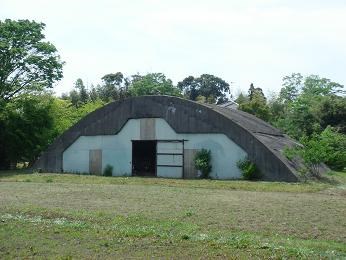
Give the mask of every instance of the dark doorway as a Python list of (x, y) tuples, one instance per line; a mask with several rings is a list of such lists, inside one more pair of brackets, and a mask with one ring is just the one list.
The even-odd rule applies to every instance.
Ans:
[(135, 176), (156, 176), (156, 141), (132, 141), (132, 174)]

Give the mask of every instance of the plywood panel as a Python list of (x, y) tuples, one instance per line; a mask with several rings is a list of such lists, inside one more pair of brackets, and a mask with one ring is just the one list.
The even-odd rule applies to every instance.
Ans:
[(157, 169), (157, 177), (172, 178), (183, 178), (182, 167), (170, 167), (158, 166)]
[(140, 139), (143, 140), (154, 140), (156, 135), (155, 132), (155, 118), (142, 118), (144, 119), (140, 119)]
[(171, 142), (159, 141), (157, 144), (157, 152), (160, 153), (178, 153), (182, 154), (183, 147), (183, 143), (181, 142)]
[(157, 157), (157, 164), (160, 165), (169, 165), (178, 166), (182, 166), (183, 162), (183, 157), (182, 155), (168, 154), (158, 154)]
[(194, 164), (194, 158), (198, 150), (199, 149), (184, 149), (184, 178), (186, 179), (190, 179), (197, 178), (197, 171)]
[(97, 149), (93, 150), (89, 150), (89, 173), (99, 175), (103, 174), (102, 173), (102, 150), (100, 149)]

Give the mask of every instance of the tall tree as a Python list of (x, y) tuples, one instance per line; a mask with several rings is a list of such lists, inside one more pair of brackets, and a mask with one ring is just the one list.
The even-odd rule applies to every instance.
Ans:
[(192, 76), (190, 76), (181, 81), (182, 82), (178, 82), (177, 86), (183, 93), (185, 97), (191, 100), (196, 101), (198, 96), (200, 95), (199, 90), (199, 86), (197, 80)]
[(8, 103), (5, 110), (0, 113), (0, 123), (1, 127), (0, 134), (0, 168), (8, 168), (11, 162), (15, 164), (19, 161), (33, 162), (41, 151), (45, 148), (51, 140), (52, 135), (53, 119), (51, 112), (52, 104), (52, 97), (46, 93), (42, 95), (25, 95), (13, 102)]
[(284, 103), (288, 103), (294, 101), (298, 96), (302, 88), (303, 80), (303, 76), (299, 73), (294, 73), (292, 74), (284, 77), (282, 87), (279, 96), (279, 101), (283, 102)]
[(266, 98), (261, 88), (255, 88), (253, 84), (254, 83), (251, 83), (249, 88), (248, 95), (248, 100), (239, 104), (239, 109), (254, 115), (266, 121), (269, 121), (270, 117), (270, 112), (269, 108), (267, 104)]
[(44, 40), (44, 35), (42, 32), (45, 26), (45, 24), (27, 20), (20, 20), (16, 21), (7, 19), (4, 21), (0, 21), (0, 100), (7, 101), (20, 94), (35, 91), (40, 91), (46, 88), (51, 88), (54, 83), (62, 78), (62, 71), (63, 63), (60, 58), (54, 45)]
[(229, 84), (222, 79), (213, 75), (207, 74), (202, 74), (200, 77), (196, 78), (192, 76), (187, 77), (182, 81), (177, 84), (178, 88), (183, 92), (186, 97), (192, 100), (204, 100), (209, 103), (222, 103), (228, 101), (226, 93), (230, 91)]
[(179, 89), (173, 85), (172, 81), (166, 77), (163, 73), (150, 73), (144, 76), (138, 75), (133, 75), (131, 85), (129, 86), (129, 90), (130, 94), (134, 96), (149, 95), (163, 95), (180, 96), (181, 94)]
[(89, 96), (86, 88), (82, 80), (82, 79), (78, 78), (80, 79), (77, 79), (75, 83), (74, 88), (78, 90), (79, 98), (80, 102), (85, 103), (87, 103), (89, 98)]
[(10, 163), (20, 160), (32, 161), (45, 146), (49, 142), (50, 134), (49, 130), (52, 124), (51, 116), (49, 115), (51, 100), (49, 95), (45, 94), (40, 94), (46, 89), (52, 88), (54, 83), (62, 78), (62, 71), (63, 63), (60, 58), (54, 45), (46, 41), (43, 32), (45, 25), (34, 21), (24, 20), (20, 20), (16, 21), (8, 19), (4, 21), (0, 21), (0, 168), (8, 168)]
[(305, 135), (309, 137), (316, 133), (321, 133), (329, 124), (343, 132), (345, 128), (345, 120), (343, 120), (346, 108), (345, 105), (345, 97), (338, 95), (343, 92), (342, 90), (342, 85), (325, 78), (314, 75), (303, 77), (298, 72), (284, 78), (283, 85), (278, 101), (283, 107), (283, 112), (273, 122), (273, 124), (280, 128), (294, 138), (299, 139)]
[(91, 90), (89, 92), (89, 96), (92, 102), (95, 102), (99, 97), (97, 91), (97, 90), (92, 84), (91, 86)]
[(123, 74), (120, 72), (116, 72), (118, 73), (113, 73), (107, 74), (102, 77), (103, 84), (98, 86), (97, 89), (98, 94), (101, 100), (105, 101), (103, 102), (108, 102), (112, 100), (117, 100), (127, 95), (124, 94), (125, 90), (127, 92), (128, 83), (126, 78), (124, 78)]

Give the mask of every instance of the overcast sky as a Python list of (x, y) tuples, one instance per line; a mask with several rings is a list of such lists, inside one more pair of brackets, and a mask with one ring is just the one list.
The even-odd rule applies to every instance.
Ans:
[(46, 24), (45, 34), (47, 39), (55, 45), (66, 64), (64, 68), (64, 78), (53, 90), (58, 94), (71, 90), (76, 79), (81, 78), (88, 84), (97, 84), (104, 74), (120, 71), (127, 75), (138, 73), (163, 72), (176, 83), (189, 75), (198, 76), (204, 73), (215, 74), (233, 85), (233, 91), (247, 90), (251, 82), (264, 89), (267, 94), (280, 89), (283, 77), (297, 71), (305, 75), (314, 74), (329, 78), (344, 85), (346, 84), (346, 0), (339, 0), (275, 0), (160, 0), (99, 0), (95, 1), (79, 0), (0, 0), (0, 18), (23, 19), (35, 20)]

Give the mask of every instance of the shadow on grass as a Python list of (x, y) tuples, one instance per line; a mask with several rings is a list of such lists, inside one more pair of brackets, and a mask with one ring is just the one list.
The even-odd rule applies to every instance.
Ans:
[(13, 176), (18, 175), (27, 174), (31, 174), (33, 173), (31, 169), (26, 168), (26, 169), (7, 170), (0, 170), (0, 178)]

